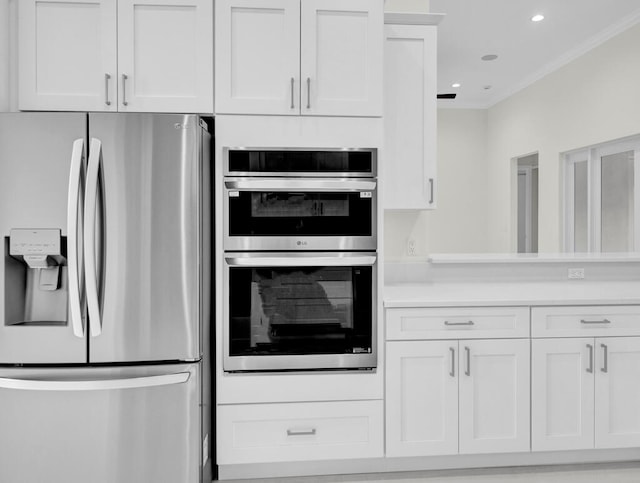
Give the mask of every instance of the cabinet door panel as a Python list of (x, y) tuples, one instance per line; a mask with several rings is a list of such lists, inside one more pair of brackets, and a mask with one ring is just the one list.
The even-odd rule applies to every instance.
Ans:
[(207, 113), (213, 112), (213, 8), (211, 0), (119, 0), (118, 17), (119, 110), (135, 112), (184, 112)]
[(387, 342), (387, 390), (386, 394), (387, 456), (412, 456), (450, 454), (456, 454), (458, 450), (458, 402), (457, 397), (458, 385), (456, 361), (457, 341), (447, 341), (427, 342)]
[(595, 444), (597, 448), (633, 447), (640, 446), (640, 337), (631, 337), (629, 338), (604, 338), (596, 339), (596, 359), (595, 426)]
[(69, 0), (64, 2), (47, 0), (20, 0), (19, 5), (19, 109), (24, 110), (62, 110), (79, 111), (86, 110), (103, 111), (116, 110), (116, 2), (103, 0)]
[(437, 76), (436, 72), (437, 42), (437, 26), (385, 25), (384, 111), (386, 159), (390, 161), (385, 170), (385, 209), (436, 209), (435, 189), (436, 167), (436, 102)]
[(537, 339), (532, 341), (532, 450), (539, 451), (594, 448), (594, 406), (593, 402), (594, 388), (594, 340), (589, 337), (579, 339)]
[(470, 454), (479, 453), (529, 451), (530, 447), (529, 440), (530, 415), (529, 340), (524, 339), (504, 340), (460, 341), (460, 374), (459, 393), (460, 417), (459, 445), (460, 453)]
[(300, 81), (299, 77), (300, 41), (300, 0), (223, 0), (216, 3), (216, 113), (243, 113), (292, 115), (300, 113)]
[(304, 0), (302, 4), (301, 23), (301, 52), (302, 114), (323, 115), (382, 116), (383, 30), (383, 13), (382, 2), (367, 0)]

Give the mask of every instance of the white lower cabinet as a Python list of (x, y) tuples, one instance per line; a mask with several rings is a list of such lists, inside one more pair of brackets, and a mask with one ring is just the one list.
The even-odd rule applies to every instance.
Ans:
[(528, 339), (497, 339), (491, 340), (409, 341), (387, 342), (387, 369), (386, 400), (387, 456), (414, 456), (529, 451), (530, 356)]
[(640, 446), (640, 363), (640, 337), (587, 337), (560, 339), (536, 339), (532, 343), (532, 449), (536, 451), (636, 447)]
[(383, 400), (355, 401), (224, 405), (218, 406), (217, 421), (217, 463), (221, 465), (233, 464), (342, 459), (383, 457)]

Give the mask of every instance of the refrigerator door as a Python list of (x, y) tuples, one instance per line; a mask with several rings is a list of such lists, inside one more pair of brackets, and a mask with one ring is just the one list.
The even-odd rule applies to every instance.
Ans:
[[(0, 118), (0, 234), (3, 252), (0, 256), (0, 364), (83, 363), (87, 361), (87, 344), (81, 300), (81, 279), (72, 275), (81, 273), (82, 260), (80, 247), (75, 243), (81, 222), (82, 179), (85, 163), (87, 118), (86, 114), (70, 113), (1, 113)], [(23, 255), (34, 250), (43, 256), (41, 260), (36, 256), (30, 267)], [(57, 268), (38, 268), (39, 264), (54, 264)], [(14, 243), (10, 243), (13, 229)]]
[(200, 368), (197, 364), (148, 366), (128, 368), (56, 369), (0, 369), (0, 482), (126, 483), (196, 483), (200, 481), (202, 445), (200, 403)]
[(91, 331), (89, 358), (91, 362), (117, 362), (195, 360), (201, 358), (201, 343), (199, 327), (201, 222), (201, 130), (198, 116), (189, 115), (111, 114), (89, 114), (90, 150), (88, 166), (85, 211), (85, 255), (87, 270), (87, 298)]

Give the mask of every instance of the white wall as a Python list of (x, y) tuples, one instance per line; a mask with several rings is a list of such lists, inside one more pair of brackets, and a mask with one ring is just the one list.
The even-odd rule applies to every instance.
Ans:
[[(385, 217), (385, 257), (386, 261), (424, 260), (432, 253), (467, 253), (486, 252), (488, 248), (487, 213), (486, 209), (487, 191), (487, 172), (486, 167), (487, 151), (487, 110), (439, 109), (438, 114), (438, 171), (437, 175), (438, 189), (438, 209), (430, 211), (386, 212)], [(408, 257), (407, 252), (407, 243), (410, 238), (416, 240), (416, 256)]]
[(0, 112), (11, 111), (17, 110), (17, 2), (20, 0), (0, 0)]
[(424, 13), (429, 13), (429, 0), (385, 0), (385, 11), (403, 12)]
[(562, 249), (561, 174), (560, 152), (640, 133), (640, 25), (636, 25), (518, 93), (488, 109), (488, 194), (489, 250), (496, 252), (513, 251), (513, 221), (511, 209), (511, 159), (534, 152), (539, 152), (539, 252), (556, 252)]

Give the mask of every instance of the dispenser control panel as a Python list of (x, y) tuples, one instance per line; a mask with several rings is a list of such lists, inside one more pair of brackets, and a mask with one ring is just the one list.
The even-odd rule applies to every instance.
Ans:
[(10, 256), (30, 256), (34, 255), (57, 256), (62, 255), (61, 250), (61, 231), (58, 229), (12, 229), (10, 235)]

